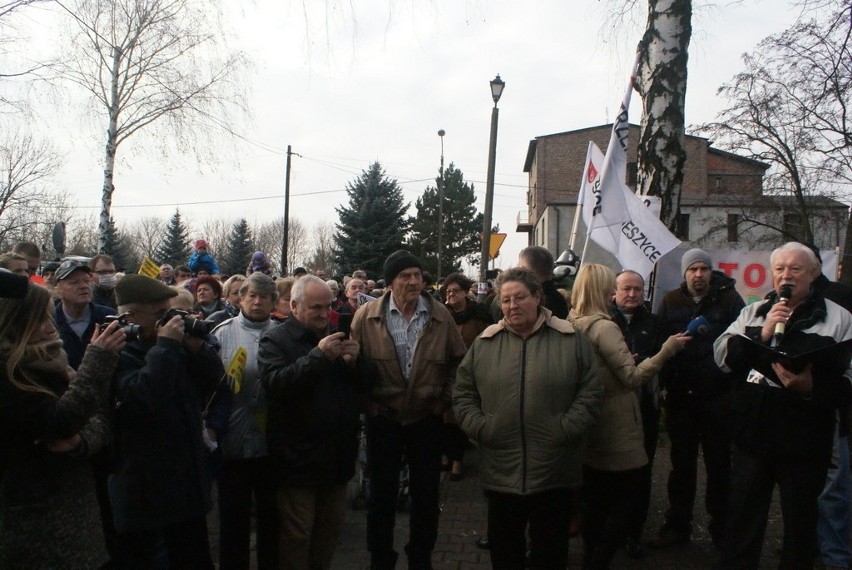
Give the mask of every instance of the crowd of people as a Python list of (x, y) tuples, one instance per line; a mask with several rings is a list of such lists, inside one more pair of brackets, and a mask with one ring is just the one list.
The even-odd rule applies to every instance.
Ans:
[[(258, 569), (330, 569), (344, 520), (347, 491), (364, 441), (369, 477), (366, 547), (374, 570), (391, 570), (399, 564), (394, 539), (401, 470), (406, 469), (411, 514), (404, 554), (410, 569), (430, 570), (438, 533), (441, 472), (452, 482), (464, 478), (464, 451), (471, 442), (480, 449), (480, 474), (488, 509), (488, 533), (477, 545), (490, 550), (494, 569), (566, 568), (570, 535), (582, 535), (584, 569), (608, 569), (618, 549), (640, 559), (646, 548), (664, 548), (691, 540), (700, 449), (705, 463), (710, 536), (719, 553), (715, 568), (758, 568), (773, 488), (780, 488), (785, 535), (780, 567), (804, 570), (820, 555), (826, 568), (849, 568), (850, 508), (847, 424), (852, 366), (840, 343), (852, 338), (852, 290), (824, 278), (818, 252), (794, 241), (775, 249), (769, 262), (774, 285), (764, 301), (745, 306), (731, 279), (715, 269), (708, 253), (696, 248), (682, 254), (680, 287), (664, 295), (656, 313), (647, 303), (644, 276), (627, 268), (618, 273), (598, 264), (582, 264), (569, 292), (553, 283), (553, 255), (536, 245), (522, 250), (516, 267), (501, 272), (483, 302), (472, 279), (454, 272), (432, 286), (419, 258), (402, 249), (387, 256), (380, 276), (360, 271), (330, 280), (322, 268), (277, 277), (264, 252), (254, 252), (242, 274), (223, 276), (205, 241), (199, 239), (185, 265), (162, 264), (158, 277), (120, 273), (109, 255), (42, 263), (37, 246), (25, 242), (0, 257), (0, 269), (24, 282), (0, 281), (0, 434), (0, 568), (249, 569), (253, 530)], [(666, 519), (650, 540), (644, 541), (661, 413), (672, 445)], [(758, 363), (753, 345), (793, 355), (832, 349), (833, 358), (813, 358), (804, 366)], [(220, 526), (217, 561), (212, 554), (206, 519), (216, 497)]]

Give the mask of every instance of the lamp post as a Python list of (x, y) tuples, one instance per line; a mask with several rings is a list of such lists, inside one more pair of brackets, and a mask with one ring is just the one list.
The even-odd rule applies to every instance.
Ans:
[(443, 204), (444, 200), (443, 175), (444, 159), (443, 138), (445, 134), (445, 130), (441, 128), (438, 132), (441, 143), (441, 150), (439, 176), (437, 188), (438, 192), (438, 217), (437, 262), (437, 273), (436, 282), (442, 278), (442, 255), (443, 233)]
[[(497, 105), (504, 89), (505, 83), (498, 74), (490, 83), (491, 90), (494, 106), (492, 110), (491, 119), (490, 137), (486, 186), (485, 206), (483, 218), (483, 223), (480, 268), (480, 282), (484, 283), (486, 279), (486, 272), (488, 264), (491, 233), (493, 202), (497, 133), (499, 111)], [(480, 300), (484, 300), (485, 293), (480, 292)]]

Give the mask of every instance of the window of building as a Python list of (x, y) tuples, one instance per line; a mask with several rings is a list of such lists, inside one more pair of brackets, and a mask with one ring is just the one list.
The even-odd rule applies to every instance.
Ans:
[(690, 215), (682, 213), (678, 215), (676, 221), (675, 234), (677, 238), (687, 242), (690, 239), (689, 234), (689, 227)]
[(727, 214), (727, 224), (728, 242), (735, 242), (739, 241), (739, 229), (738, 231), (739, 215), (737, 214)]

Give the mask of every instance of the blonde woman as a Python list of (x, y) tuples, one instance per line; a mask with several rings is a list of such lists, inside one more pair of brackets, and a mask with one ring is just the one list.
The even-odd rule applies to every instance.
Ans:
[(609, 318), (609, 309), (615, 288), (615, 274), (608, 268), (597, 263), (582, 266), (575, 280), (572, 292), (573, 307), (568, 319), (591, 343), (597, 358), (597, 373), (604, 386), (604, 397), (599, 421), (590, 433), (583, 463), (583, 486), (582, 501), (585, 568), (607, 568), (616, 551), (626, 541), (631, 505), (641, 491), (642, 469), (648, 461), (644, 447), (642, 423), (636, 389), (656, 374), (667, 360), (683, 349), (691, 337), (681, 334), (673, 335), (667, 339), (658, 353), (636, 365), (619, 326)]
[(115, 323), (105, 327), (97, 325), (77, 372), (71, 369), (51, 317), (53, 306), (48, 289), (30, 283), (25, 299), (0, 299), (0, 464), (0, 568), (97, 568), (108, 561), (92, 470), (87, 458), (100, 449), (109, 436), (106, 420), (99, 412), (126, 338), (123, 330)]

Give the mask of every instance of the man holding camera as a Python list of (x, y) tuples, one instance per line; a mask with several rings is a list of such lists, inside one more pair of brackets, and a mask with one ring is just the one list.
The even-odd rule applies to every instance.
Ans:
[[(139, 326), (138, 339), (128, 343), (122, 352), (116, 378), (114, 416), (114, 472), (110, 477), (109, 486), (118, 536), (117, 568), (155, 568), (164, 562), (171, 568), (213, 568), (205, 515), (211, 507), (209, 473), (205, 465), (205, 445), (202, 438), (202, 407), (225, 372), (217, 355), (205, 345), (203, 336), (185, 334), (193, 323), (184, 316), (170, 312), (169, 299), (178, 293), (159, 281), (140, 275), (128, 275), (115, 287), (118, 305), (127, 322)], [(164, 550), (168, 560), (160, 560)]]

